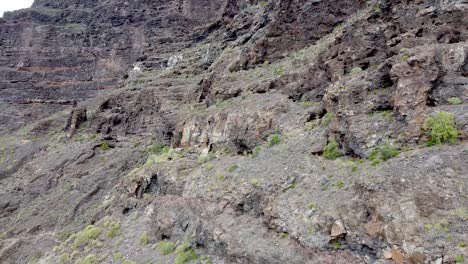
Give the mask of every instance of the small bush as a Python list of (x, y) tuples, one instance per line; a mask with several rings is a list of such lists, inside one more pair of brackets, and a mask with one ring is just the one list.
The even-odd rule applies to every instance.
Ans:
[(464, 260), (463, 256), (457, 256), (455, 259), (456, 263), (462, 263)]
[(277, 66), (275, 66), (273, 70), (273, 74), (277, 77), (280, 78), (285, 75), (285, 70), (283, 66), (279, 65)]
[(337, 187), (339, 188), (343, 188), (344, 186), (344, 182), (340, 181), (337, 183)]
[(277, 145), (281, 142), (281, 139), (279, 135), (277, 134), (273, 134), (270, 139), (269, 142), (269, 146), (271, 147)]
[(229, 172), (233, 172), (239, 168), (239, 165), (235, 164), (232, 164), (228, 169)]
[(205, 166), (205, 167), (207, 170), (211, 170), (214, 169), (214, 164), (212, 163), (207, 163)]
[(331, 122), (334, 116), (334, 114), (330, 112), (327, 112), (322, 118), (320, 124), (323, 128), (324, 127), (328, 126)]
[(337, 144), (336, 140), (332, 139), (326, 146), (323, 151), (323, 156), (327, 159), (333, 160), (340, 156), (341, 154), (340, 152), (338, 142)]
[(401, 152), (395, 148), (388, 143), (384, 143), (379, 147), (380, 157), (381, 159), (385, 161), (396, 156)]
[(85, 257), (81, 263), (82, 264), (92, 264), (96, 263), (97, 259), (98, 258), (94, 255), (89, 255)]
[(124, 260), (123, 254), (119, 252), (112, 254), (114, 260), (121, 262), (125, 261)]
[(101, 232), (101, 228), (93, 225), (89, 225), (83, 230), (76, 234), (71, 236), (70, 239), (74, 239), (73, 247), (77, 248), (85, 244), (86, 244), (92, 240), (96, 239), (100, 236)]
[(373, 160), (371, 164), (371, 166), (375, 166), (379, 165), (381, 161), (379, 160)]
[(257, 186), (259, 184), (259, 180), (257, 179), (252, 179), (250, 182), (251, 185), (253, 186)]
[(212, 160), (216, 158), (216, 154), (211, 152), (204, 155), (201, 155), (198, 160), (198, 162), (202, 164)]
[(258, 157), (262, 150), (263, 149), (259, 146), (256, 146), (252, 151), (252, 156), (253, 158)]
[(457, 105), (462, 104), (462, 100), (460, 98), (456, 97), (452, 97), (448, 99), (449, 104), (453, 105)]
[(65, 253), (59, 256), (59, 263), (68, 263), (70, 259), (70, 255), (67, 253)]
[(167, 146), (163, 144), (155, 144), (150, 147), (150, 152), (153, 154), (161, 154), (161, 153)]
[(145, 232), (141, 234), (139, 238), (140, 245), (144, 245), (143, 246), (148, 244), (150, 239), (149, 238), (148, 234)]
[(439, 112), (434, 116), (428, 117), (425, 121), (423, 128), (429, 135), (430, 139), (427, 144), (430, 146), (436, 144), (440, 144), (444, 142), (448, 142), (453, 144), (457, 142), (458, 135), (458, 131), (456, 127), (455, 119), (455, 115), (453, 113), (445, 112)]
[(313, 104), (311, 101), (303, 100), (304, 101), (300, 101), (300, 106), (305, 109), (310, 107), (314, 105)]
[(162, 242), (158, 243), (157, 248), (160, 254), (164, 256), (167, 255), (171, 254), (175, 249), (175, 243), (168, 241), (160, 241)]
[(100, 147), (101, 150), (106, 151), (110, 149), (110, 146), (108, 142), (103, 142)]
[(107, 235), (109, 238), (113, 238), (121, 234), (121, 226), (119, 222), (115, 221), (111, 221), (108, 226), (109, 226), (108, 233), (107, 231)]
[(360, 67), (355, 67), (351, 69), (351, 73), (354, 74), (360, 73), (364, 70)]
[(174, 264), (183, 264), (189, 261), (198, 259), (197, 258), (197, 256), (195, 252), (189, 247), (185, 245), (180, 245), (182, 246), (177, 247), (176, 252), (176, 258), (174, 262)]

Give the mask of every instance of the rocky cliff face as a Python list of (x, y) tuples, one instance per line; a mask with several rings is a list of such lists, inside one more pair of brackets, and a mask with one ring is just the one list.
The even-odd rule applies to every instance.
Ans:
[(6, 13), (0, 21), (0, 263), (393, 263), (460, 263), (468, 259), (468, 162), (468, 57), (467, 26), (468, 6), (463, 0), (409, 1), (373, 0), (332, 1), (142, 0), (138, 1), (36, 0), (32, 8)]

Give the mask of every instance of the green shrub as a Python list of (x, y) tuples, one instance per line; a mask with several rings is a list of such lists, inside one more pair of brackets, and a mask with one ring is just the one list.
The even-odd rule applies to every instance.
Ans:
[(110, 149), (110, 146), (108, 142), (103, 142), (100, 147), (101, 150), (106, 151)]
[(94, 255), (89, 255), (85, 257), (81, 263), (82, 264), (92, 264), (96, 263), (97, 259), (98, 258)]
[(119, 222), (115, 221), (111, 221), (108, 226), (109, 226), (108, 233), (107, 231), (107, 235), (109, 238), (113, 238), (121, 234), (121, 226)]
[(338, 143), (333, 139), (329, 141), (329, 142), (325, 147), (323, 151), (323, 156), (327, 159), (333, 160), (340, 156), (341, 154), (340, 152)]
[(464, 260), (463, 256), (460, 256), (460, 255), (455, 258), (456, 263), (462, 263)]
[(141, 234), (139, 238), (140, 245), (144, 245), (143, 246), (148, 244), (150, 239), (149, 238), (148, 234), (145, 232)]
[(305, 100), (301, 101), (300, 100), (300, 105), (302, 108), (306, 108), (305, 109), (310, 107), (313, 106), (313, 102)]
[(176, 258), (174, 262), (174, 264), (183, 264), (191, 260), (196, 260), (197, 258), (197, 256), (195, 252), (189, 247), (185, 245), (180, 245), (182, 246), (177, 247), (176, 252)]
[(262, 150), (263, 149), (259, 146), (256, 146), (252, 151), (252, 156), (253, 158), (258, 157)]
[(328, 112), (322, 117), (320, 125), (323, 127), (328, 126), (332, 120), (334, 116), (334, 114), (330, 112)]
[(167, 146), (163, 144), (155, 144), (150, 147), (150, 152), (153, 154), (161, 154), (161, 153)]
[(198, 160), (198, 162), (202, 164), (212, 160), (216, 158), (216, 154), (211, 152), (204, 155), (201, 155)]
[(89, 225), (83, 230), (74, 235), (71, 236), (70, 239), (74, 239), (73, 247), (77, 248), (85, 244), (86, 244), (92, 240), (96, 239), (100, 236), (101, 232), (101, 228), (93, 225)]
[(273, 70), (273, 74), (277, 77), (280, 78), (285, 75), (285, 70), (283, 66), (281, 65), (277, 65), (279, 66), (275, 66)]
[(333, 243), (332, 242), (332, 246), (336, 249), (337, 249), (341, 248), (342, 244), (341, 246), (341, 242), (337, 241)]
[(59, 263), (65, 263), (69, 262), (70, 258), (70, 255), (67, 253), (63, 253), (63, 254), (59, 256)]
[(250, 182), (251, 185), (253, 186), (257, 186), (259, 184), (259, 180), (257, 179), (252, 179)]
[(430, 138), (427, 144), (430, 146), (436, 144), (440, 144), (444, 142), (448, 142), (453, 144), (457, 142), (458, 132), (455, 121), (455, 116), (453, 113), (445, 112), (438, 112), (435, 116), (431, 116), (426, 119), (423, 128), (428, 134)]
[(112, 255), (114, 259), (115, 260), (121, 262), (125, 261), (124, 260), (123, 254), (119, 252), (113, 254)]
[(361, 72), (364, 70), (360, 67), (355, 67), (351, 69), (351, 73), (354, 74), (356, 74)]
[(457, 105), (462, 104), (462, 100), (460, 98), (456, 97), (452, 97), (448, 99), (449, 104), (453, 105)]
[(160, 254), (164, 256), (167, 255), (171, 254), (175, 249), (175, 243), (168, 241), (160, 241), (162, 242), (158, 243), (157, 248)]
[(378, 160), (373, 160), (371, 164), (371, 166), (375, 166), (379, 165), (381, 161), (377, 159)]
[(281, 139), (279, 135), (277, 134), (273, 134), (270, 138), (269, 142), (269, 146), (271, 147), (277, 145), (281, 142)]
[(388, 143), (384, 143), (379, 147), (380, 157), (381, 159), (385, 161), (396, 156), (401, 152)]
[(233, 172), (239, 168), (239, 165), (235, 164), (232, 164), (228, 169), (229, 172)]
[(205, 166), (205, 167), (207, 170), (211, 170), (214, 169), (214, 164), (212, 163), (207, 163)]

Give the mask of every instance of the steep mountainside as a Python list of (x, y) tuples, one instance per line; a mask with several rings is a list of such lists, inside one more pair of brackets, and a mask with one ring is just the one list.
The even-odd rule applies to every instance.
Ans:
[(267, 1), (249, 0), (36, 0), (31, 8), (6, 13), (0, 20), (0, 263), (176, 263), (463, 263), (468, 257), (468, 8), (465, 0), (271, 0)]

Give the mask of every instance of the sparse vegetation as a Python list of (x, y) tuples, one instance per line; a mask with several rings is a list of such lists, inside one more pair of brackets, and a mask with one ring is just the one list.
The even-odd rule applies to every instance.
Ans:
[(278, 134), (274, 134), (270, 137), (269, 144), (270, 147), (280, 144), (281, 140), (280, 136)]
[(97, 259), (96, 255), (92, 255), (92, 254), (87, 256), (79, 263), (82, 264), (92, 264), (96, 263)]
[(108, 230), (107, 235), (109, 238), (113, 238), (119, 235), (120, 235), (121, 231), (121, 226), (119, 222), (117, 221), (111, 221), (107, 223)]
[(454, 144), (457, 142), (458, 134), (457, 126), (455, 122), (455, 114), (448, 112), (438, 112), (435, 116), (431, 116), (426, 119), (423, 128), (428, 134), (430, 138), (426, 145), (431, 146), (435, 144), (440, 144), (446, 142)]
[(228, 169), (229, 172), (233, 172), (239, 168), (239, 165), (237, 164), (231, 164)]
[(351, 69), (351, 73), (353, 74), (357, 74), (362, 72), (364, 70), (360, 67), (355, 67)]
[(102, 144), (101, 142), (100, 148), (102, 151), (106, 151), (110, 149), (110, 146), (108, 142), (103, 142)]
[(301, 102), (299, 103), (301, 107), (305, 109), (310, 107), (314, 105), (313, 102), (305, 100), (301, 100), (303, 101), (299, 101)]
[(69, 240), (74, 242), (73, 243), (74, 248), (77, 248), (82, 246), (99, 237), (101, 233), (101, 228), (93, 225), (89, 225), (83, 230), (71, 236), (70, 236)]
[(141, 234), (139, 238), (139, 241), (140, 245), (144, 246), (148, 244), (150, 239), (148, 234), (145, 232)]
[(268, 1), (260, 1), (259, 4), (262, 8), (266, 8), (268, 4)]
[(389, 159), (397, 156), (400, 152), (400, 151), (388, 143), (381, 144), (379, 148), (380, 158), (385, 161)]
[(460, 256), (460, 255), (455, 258), (456, 263), (462, 263), (464, 260), (463, 256)]
[(323, 128), (324, 127), (328, 126), (331, 122), (334, 116), (334, 114), (330, 112), (327, 112), (322, 118), (320, 124)]
[(278, 65), (274, 67), (273, 72), (274, 76), (278, 77), (279, 78), (280, 78), (285, 75), (285, 70), (283, 66), (282, 65)]
[(167, 255), (171, 254), (175, 249), (176, 247), (174, 242), (166, 241), (162, 241), (158, 243), (157, 248), (160, 254), (164, 256)]
[(381, 161), (377, 159), (375, 161), (374, 159), (371, 163), (371, 166), (375, 166), (379, 165)]
[(212, 160), (216, 158), (216, 154), (211, 152), (210, 151), (209, 153), (202, 155), (199, 157), (198, 162), (201, 164), (205, 163)]
[(196, 260), (197, 258), (197, 256), (193, 249), (186, 245), (182, 245), (176, 248), (176, 258), (174, 262), (174, 264), (183, 264), (191, 260)]
[(253, 158), (258, 157), (262, 150), (261, 146), (256, 146), (252, 151), (252, 156)]
[(333, 160), (340, 156), (341, 154), (340, 152), (338, 143), (333, 139), (329, 141), (329, 142), (325, 147), (323, 151), (323, 156), (327, 159)]
[(60, 255), (59, 258), (59, 263), (65, 263), (69, 262), (70, 258), (70, 255), (68, 253), (64, 253)]
[(336, 249), (340, 249), (342, 245), (341, 246), (341, 242), (337, 241), (332, 243), (332, 247)]
[(252, 179), (250, 182), (251, 185), (253, 186), (257, 186), (259, 184), (259, 180), (257, 179)]
[(208, 163), (205, 165), (205, 169), (210, 170), (214, 169), (214, 164), (212, 163)]
[(456, 97), (452, 97), (448, 99), (448, 103), (452, 105), (457, 105), (462, 104), (462, 100), (460, 98)]

